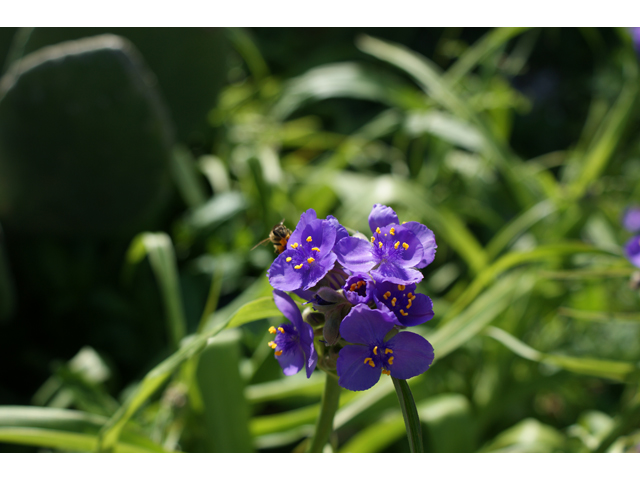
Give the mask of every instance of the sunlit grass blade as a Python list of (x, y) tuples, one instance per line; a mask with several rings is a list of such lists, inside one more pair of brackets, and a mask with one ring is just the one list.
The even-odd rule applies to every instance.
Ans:
[(205, 203), (208, 197), (202, 180), (199, 176), (197, 165), (190, 152), (186, 147), (180, 145), (173, 148), (171, 165), (174, 181), (178, 189), (183, 200), (189, 208), (193, 208), (197, 207)]
[(443, 75), (443, 80), (452, 86), (456, 84), (486, 58), (500, 48), (506, 43), (513, 38), (527, 30), (527, 28), (497, 28), (490, 31), (463, 53), (460, 57)]
[[(75, 451), (90, 452), (95, 450), (99, 430), (108, 419), (101, 416), (78, 411), (49, 408), (16, 406), (2, 406), (0, 410), (0, 441), (51, 448), (67, 451)], [(124, 429), (122, 437), (115, 446), (115, 451), (124, 452), (165, 452), (163, 448), (150, 440), (145, 436), (130, 429)]]
[(246, 29), (234, 27), (226, 30), (228, 36), (234, 47), (242, 57), (246, 63), (254, 80), (259, 82), (266, 78), (269, 74), (269, 68), (264, 59), (251, 35)]
[(186, 335), (186, 323), (175, 255), (172, 240), (166, 233), (142, 233), (133, 240), (127, 254), (127, 260), (129, 268), (139, 262), (147, 254), (155, 276), (161, 290), (167, 319), (167, 327), (170, 341), (173, 347), (177, 348), (181, 340)]
[(481, 452), (545, 452), (564, 451), (566, 444), (566, 439), (564, 435), (553, 427), (543, 424), (537, 420), (529, 418), (506, 430), (501, 433), (487, 445), (481, 449)]
[(609, 433), (601, 442), (595, 450), (595, 452), (600, 453), (605, 452), (614, 442), (617, 438), (630, 432), (637, 428), (637, 427), (640, 422), (640, 393), (636, 393), (635, 397), (631, 401), (616, 419)]
[(518, 355), (529, 360), (555, 366), (575, 373), (600, 377), (622, 382), (630, 378), (631, 375), (638, 372), (638, 368), (632, 364), (625, 362), (611, 361), (592, 358), (580, 358), (542, 353), (530, 347), (503, 330), (496, 327), (487, 327), (486, 334), (498, 341)]
[[(275, 315), (274, 310), (269, 308), (257, 311), (254, 304), (241, 307), (232, 314), (225, 314), (221, 312), (218, 321), (214, 320), (206, 331), (186, 340), (178, 351), (160, 363), (147, 374), (115, 414), (109, 420), (100, 433), (100, 441), (97, 447), (99, 451), (108, 451), (112, 449), (116, 442), (122, 429), (128, 421), (144, 404), (170, 377), (175, 370), (186, 360), (198, 354), (203, 350), (210, 338), (222, 331), (229, 325), (239, 326), (250, 321)], [(257, 304), (264, 306), (263, 300), (258, 299)], [(235, 321), (235, 317), (239, 317), (243, 321)], [(256, 287), (253, 291), (260, 290)]]
[(561, 307), (558, 310), (558, 314), (562, 316), (574, 319), (593, 322), (602, 322), (606, 323), (615, 322), (640, 322), (640, 313), (632, 312), (608, 312), (592, 311)]

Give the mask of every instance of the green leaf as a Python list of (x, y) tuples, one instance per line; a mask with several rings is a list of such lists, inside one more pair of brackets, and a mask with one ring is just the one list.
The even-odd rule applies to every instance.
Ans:
[(541, 452), (564, 451), (566, 440), (564, 435), (552, 427), (541, 423), (537, 420), (529, 418), (524, 420), (500, 434), (486, 446), (482, 448), (481, 452)]
[(199, 176), (196, 162), (188, 149), (180, 144), (174, 147), (171, 158), (171, 165), (174, 180), (183, 200), (189, 208), (194, 208), (202, 205), (207, 201), (207, 196), (202, 180)]
[(173, 245), (170, 237), (164, 233), (143, 233), (135, 237), (130, 246), (127, 256), (127, 261), (129, 269), (141, 260), (145, 254), (148, 255), (151, 266), (161, 290), (167, 319), (167, 328), (172, 345), (176, 349), (186, 332), (186, 324), (176, 262)]
[(282, 314), (276, 307), (272, 296), (256, 299), (246, 304), (236, 311), (232, 318), (227, 325), (226, 328), (234, 328), (259, 319), (278, 316), (282, 316)]
[(423, 441), (420, 420), (412, 394), (406, 380), (397, 379), (392, 377), (392, 379), (398, 398), (407, 434), (411, 453), (424, 453)]
[(497, 340), (516, 354), (524, 358), (534, 361), (555, 366), (575, 373), (605, 378), (621, 382), (628, 380), (632, 375), (638, 372), (638, 368), (634, 365), (629, 363), (623, 362), (603, 360), (591, 358), (580, 358), (550, 354), (540, 352), (530, 347), (503, 330), (495, 327), (490, 327), (485, 331), (487, 335)]

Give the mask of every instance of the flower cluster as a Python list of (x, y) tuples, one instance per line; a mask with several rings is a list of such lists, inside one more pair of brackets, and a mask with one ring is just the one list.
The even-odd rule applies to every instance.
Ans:
[[(434, 360), (433, 346), (420, 335), (402, 330), (425, 322), (433, 318), (433, 305), (428, 296), (416, 292), (416, 286), (424, 277), (419, 270), (433, 262), (437, 246), (433, 232), (418, 222), (400, 222), (394, 210), (387, 206), (375, 204), (369, 216), (370, 240), (358, 233), (352, 236), (333, 216), (319, 220), (313, 208), (304, 212), (282, 251), (274, 261), (267, 274), (277, 307), (291, 323), (269, 328), (276, 338), (268, 344), (275, 350), (275, 356), (286, 375), (292, 375), (305, 368), (308, 378), (317, 365), (330, 374), (338, 375), (340, 386), (354, 391), (365, 390), (376, 384), (382, 373), (400, 379), (407, 379), (425, 372)], [(291, 292), (307, 301), (310, 307), (305, 310), (304, 319), (298, 307), (285, 291)]]

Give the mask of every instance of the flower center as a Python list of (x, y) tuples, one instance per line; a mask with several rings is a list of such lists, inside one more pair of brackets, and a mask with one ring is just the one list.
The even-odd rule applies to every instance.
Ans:
[(364, 359), (364, 363), (368, 365), (373, 368), (381, 368), (383, 374), (390, 375), (389, 366), (393, 365), (394, 359), (393, 350), (384, 346), (385, 345), (379, 346), (375, 345), (371, 350), (371, 356)]

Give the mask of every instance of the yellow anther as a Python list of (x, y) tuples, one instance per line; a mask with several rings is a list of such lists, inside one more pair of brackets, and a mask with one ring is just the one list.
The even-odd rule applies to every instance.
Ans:
[(400, 244), (399, 240), (398, 243), (397, 241), (394, 245), (395, 250), (396, 248), (397, 250)]
[(373, 353), (375, 355), (377, 355), (377, 351), (378, 347), (376, 346), (374, 346)]
[(389, 232), (391, 235), (395, 235), (395, 228), (392, 227)]
[(387, 361), (388, 364), (391, 365), (393, 364), (394, 357), (392, 357), (394, 356), (390, 357)]
[(292, 248), (294, 248), (294, 249), (298, 247), (299, 246), (297, 242), (296, 242), (292, 244)]
[(386, 348), (384, 353), (387, 354), (391, 354), (393, 353), (392, 349)]
[(278, 327), (277, 330), (281, 333), (285, 333), (284, 329), (282, 327)]
[(276, 328), (273, 326), (271, 326), (268, 331), (270, 332), (268, 333), (275, 334), (276, 332)]
[(317, 247), (313, 247), (312, 250), (315, 251), (320, 252), (320, 249)]
[(277, 348), (277, 344), (275, 342), (271, 341), (269, 342), (268, 343), (268, 347), (269, 345), (272, 349), (276, 349)]
[(383, 374), (390, 375), (390, 371), (383, 368), (382, 371)]
[(375, 240), (375, 237), (372, 236), (371, 238), (371, 242), (372, 244)]
[(406, 243), (402, 243), (403, 249), (404, 247), (406, 251), (409, 247), (410, 246)]
[(312, 263), (316, 260), (315, 259), (311, 257), (310, 256), (307, 260), (307, 262), (311, 264)]
[(397, 297), (393, 297), (391, 301), (392, 306), (395, 307), (397, 299), (395, 298)]
[(407, 303), (407, 304), (406, 308), (409, 309), (412, 305), (412, 301), (410, 298)]
[(286, 260), (286, 262), (291, 262), (292, 258), (293, 257), (287, 257)]
[(367, 363), (372, 367), (375, 367), (375, 363), (374, 363), (372, 358), (368, 357), (364, 360), (364, 364), (368, 364)]
[(366, 282), (362, 280), (358, 281), (357, 284), (358, 288), (360, 288), (366, 284)]
[(306, 239), (307, 242), (311, 242), (312, 241), (312, 237), (310, 236), (309, 235)]
[(399, 291), (404, 291), (406, 287), (405, 285), (398, 285), (397, 287)]
[(408, 316), (408, 313), (407, 313), (403, 311), (405, 310), (401, 309), (399, 310), (402, 315), (404, 316)]
[(281, 350), (277, 350), (279, 351), (275, 351), (275, 355), (278, 356), (282, 355), (283, 351)]
[(294, 269), (298, 270), (302, 268), (303, 264), (299, 264), (299, 265), (294, 266)]
[(381, 231), (379, 227), (376, 228), (376, 233), (380, 234), (381, 232)]
[(379, 249), (380, 248), (382, 248), (382, 244), (383, 246), (382, 242), (378, 242)]
[(351, 292), (355, 291), (356, 287), (357, 289), (357, 284), (352, 284), (349, 288), (349, 289)]
[(387, 291), (383, 296), (386, 301), (391, 295), (391, 292), (389, 291)]
[(410, 293), (407, 294), (407, 295), (410, 300), (414, 300), (412, 299), (416, 298), (414, 294), (410, 292)]

